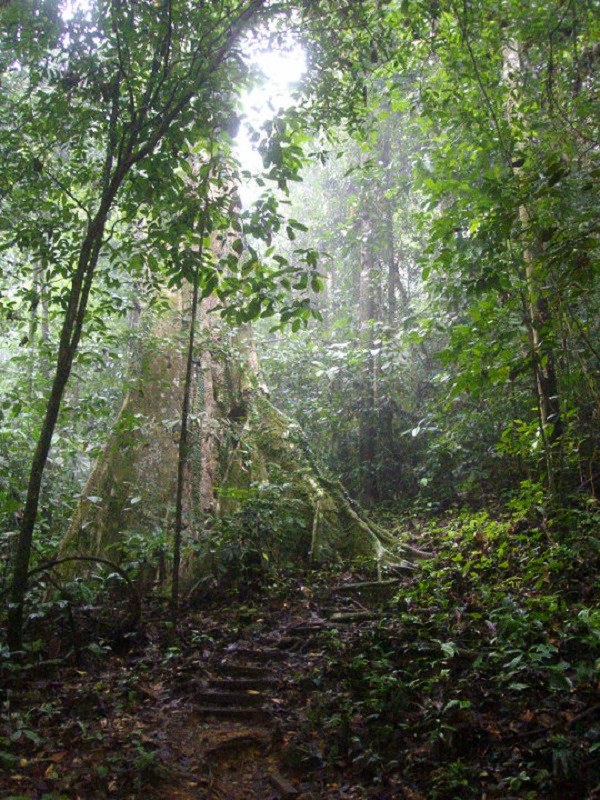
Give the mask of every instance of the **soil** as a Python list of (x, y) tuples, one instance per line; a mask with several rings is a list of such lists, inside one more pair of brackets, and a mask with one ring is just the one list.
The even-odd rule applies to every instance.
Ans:
[(176, 631), (164, 623), (165, 611), (159, 607), (121, 656), (108, 651), (91, 660), (86, 650), (77, 666), (38, 667), (33, 681), (21, 692), (15, 684), (6, 689), (4, 734), (20, 749), (18, 761), (6, 752), (7, 768), (0, 780), (2, 797), (48, 800), (54, 798), (146, 800), (256, 800), (384, 797), (379, 787), (377, 795), (362, 787), (342, 786), (335, 771), (328, 767), (317, 743), (307, 749), (306, 740), (314, 737), (307, 716), (315, 664), (322, 655), (320, 643), (335, 625), (358, 626), (373, 618), (360, 601), (349, 599), (347, 591), (325, 604), (314, 602), (311, 591), (300, 583), (285, 599), (225, 605), (210, 611), (188, 612)]

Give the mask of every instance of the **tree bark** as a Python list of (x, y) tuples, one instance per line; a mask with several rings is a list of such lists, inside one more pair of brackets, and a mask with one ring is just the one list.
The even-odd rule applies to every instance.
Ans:
[[(269, 520), (281, 519), (286, 535), (274, 542), (263, 542), (275, 561), (325, 561), (363, 557), (378, 565), (387, 562), (408, 566), (394, 537), (368, 521), (346, 495), (340, 484), (324, 476), (298, 425), (273, 407), (261, 379), (249, 325), (233, 331), (212, 314), (208, 315), (203, 301), (203, 330), (197, 378), (200, 385), (192, 389), (203, 400), (198, 422), (190, 429), (187, 480), (193, 484), (181, 492), (183, 531), (181, 554), (181, 591), (189, 589), (205, 576), (223, 574), (222, 554), (215, 547), (214, 528), (225, 523), (242, 528), (246, 503), (269, 502)], [(109, 556), (118, 562), (127, 557), (127, 531), (145, 532), (154, 522), (170, 528), (180, 459), (175, 433), (165, 431), (162, 421), (181, 408), (186, 361), (172, 349), (182, 345), (173, 331), (179, 327), (179, 311), (175, 309), (155, 327), (155, 335), (143, 352), (139, 379), (126, 400), (105, 449), (89, 479), (76, 514), (59, 550), (61, 558), (68, 555)], [(225, 341), (234, 337), (238, 359), (231, 354), (224, 361), (217, 356)], [(143, 414), (140, 430), (128, 430), (125, 421)], [(141, 498), (134, 506), (131, 498)]]
[[(530, 340), (532, 365), (535, 378), (536, 397), (540, 421), (540, 431), (544, 448), (548, 486), (551, 494), (556, 495), (558, 488), (557, 446), (562, 436), (562, 423), (558, 383), (555, 365), (554, 351), (550, 338), (550, 327), (551, 323), (548, 299), (545, 295), (535, 250), (543, 251), (543, 245), (529, 245), (524, 246), (523, 256), (526, 293), (526, 317)], [(512, 40), (505, 44), (503, 52), (503, 76), (509, 91), (506, 113), (510, 123), (518, 113), (516, 91), (517, 78), (522, 68), (519, 42)], [(532, 223), (530, 208), (523, 202), (517, 211), (523, 235), (530, 238)], [(513, 172), (518, 181), (523, 167), (513, 166)]]

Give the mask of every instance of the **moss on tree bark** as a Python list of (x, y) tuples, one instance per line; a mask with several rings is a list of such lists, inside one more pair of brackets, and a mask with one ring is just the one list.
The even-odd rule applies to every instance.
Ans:
[[(183, 591), (211, 571), (224, 574), (213, 539), (223, 524), (233, 525), (243, 519), (244, 506), (266, 499), (271, 520), (278, 518), (277, 541), (264, 543), (278, 561), (328, 562), (361, 559), (378, 567), (388, 562), (409, 568), (396, 537), (369, 521), (338, 484), (324, 474), (298, 425), (273, 406), (261, 381), (249, 330), (245, 328), (235, 334), (237, 351), (242, 357), (217, 358), (215, 353), (222, 348), (219, 338), (235, 335), (213, 316), (205, 313), (194, 395), (204, 401), (195, 411), (196, 427), (191, 430), (189, 482), (184, 498), (185, 527), (181, 578)], [(159, 529), (170, 539), (176, 488), (178, 456), (176, 421), (181, 407), (184, 364), (182, 343), (178, 340), (179, 312), (173, 311), (156, 326), (140, 357), (136, 379), (123, 405), (106, 446), (91, 473), (78, 508), (60, 549), (60, 557), (73, 554), (106, 556), (119, 561), (127, 558), (131, 536), (150, 538)]]

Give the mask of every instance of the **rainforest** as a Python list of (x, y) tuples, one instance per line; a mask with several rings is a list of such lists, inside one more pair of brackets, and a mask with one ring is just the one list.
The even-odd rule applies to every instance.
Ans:
[(600, 800), (600, 32), (600, 0), (63, 0), (0, 0), (0, 795), (8, 800)]

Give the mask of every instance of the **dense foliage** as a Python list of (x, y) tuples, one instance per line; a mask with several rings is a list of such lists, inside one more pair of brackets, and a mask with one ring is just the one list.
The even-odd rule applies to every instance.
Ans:
[[(256, 604), (247, 615), (263, 625), (261, 607), (274, 590), (285, 616), (295, 588), (306, 598), (329, 578), (313, 574), (290, 583), (280, 553), (294, 553), (293, 571), (314, 550), (326, 486), (358, 527), (368, 525), (346, 492), (378, 517), (380, 542), (419, 536), (424, 560), (379, 608), (383, 621), (329, 634), (302, 685), (315, 691), (297, 738), (306, 753), (319, 725), (327, 732), (317, 762), (350, 772), (385, 795), (402, 781), (407, 798), (597, 796), (598, 588), (597, 577), (600, 470), (600, 229), (599, 0), (352, 0), (223, 0), (219, 2), (97, 0), (88, 4), (0, 0), (0, 548), (7, 637), (1, 648), (7, 704), (24, 671), (99, 666), (131, 645), (144, 666), (166, 682), (172, 659), (197, 663), (243, 629), (245, 605), (230, 628), (203, 639), (196, 629), (185, 650), (178, 578), (181, 557), (213, 564), (209, 575), (199, 572), (189, 599)], [(182, 365), (183, 402), (157, 421), (179, 447), (177, 497), (151, 523), (126, 530), (108, 555), (77, 553), (67, 571), (61, 549), (81, 501), (100, 507), (107, 499), (84, 488), (115, 430), (138, 442), (149, 429), (149, 414), (123, 410), (130, 394), (144, 395), (144, 353), (172, 348), (165, 361)], [(254, 56), (268, 50), (303, 50), (307, 67), (288, 104), (252, 126), (244, 117), (247, 92), (268, 83)], [(45, 719), (64, 737), (52, 702), (37, 716), (26, 707), (39, 699), (35, 685), (0, 733), (0, 757), (10, 768), (33, 757)], [(213, 500), (227, 515), (200, 508), (201, 538), (182, 511), (187, 498), (198, 507), (203, 463), (191, 463), (189, 442), (211, 437), (221, 460), (236, 469), (241, 482), (214, 487)], [(299, 422), (304, 435), (277, 411), (261, 436), (248, 436), (250, 391), (266, 399), (265, 381), (273, 404)], [(140, 760), (134, 772), (114, 759), (132, 797), (150, 781), (157, 757), (132, 738)], [(215, 387), (211, 403), (227, 417), (229, 428), (207, 425), (199, 395), (207, 372)], [(146, 642), (135, 637), (141, 594), (151, 596), (159, 621)], [(293, 455), (297, 457), (312, 507), (290, 496)], [(259, 168), (242, 163), (236, 141), (241, 125), (261, 160)], [(118, 679), (119, 712), (135, 715), (128, 703), (141, 690)], [(127, 510), (134, 517), (143, 495), (130, 487)], [(286, 457), (283, 468), (269, 439), (275, 428)], [(390, 566), (379, 549), (376, 573)], [(170, 616), (162, 603), (172, 590)], [(393, 580), (406, 562), (391, 565)]]
[(331, 158), (325, 167), (317, 168), (293, 197), (310, 225), (310, 241), (327, 253), (320, 266), (327, 279), (327, 290), (317, 301), (327, 324), (276, 343), (266, 362), (278, 398), (296, 407), (338, 473), (367, 501), (419, 495), (434, 503), (460, 502), (537, 486), (559, 505), (575, 493), (581, 500), (596, 496), (598, 475), (598, 386), (597, 73), (594, 4), (542, 4), (523, 16), (515, 5), (480, 3), (477, 9), (450, 3), (433, 18), (417, 15), (407, 35), (413, 40), (410, 56), (400, 47), (397, 58), (377, 69), (370, 85), (369, 124), (355, 147), (343, 140), (330, 144)]

